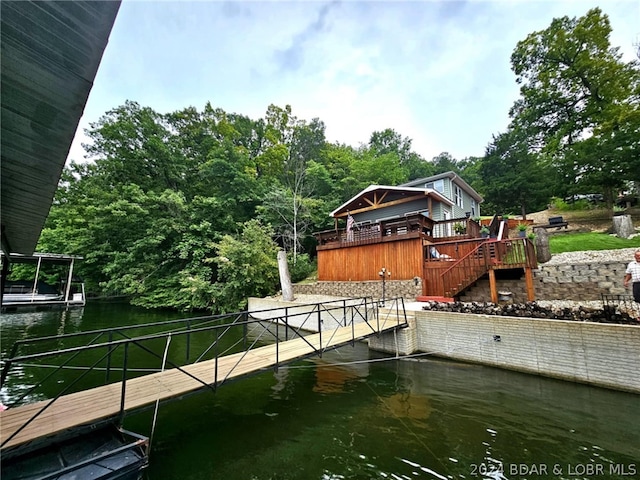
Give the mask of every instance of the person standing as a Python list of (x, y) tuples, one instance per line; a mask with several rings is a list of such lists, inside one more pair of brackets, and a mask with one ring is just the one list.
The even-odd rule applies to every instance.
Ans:
[(633, 293), (633, 297), (636, 302), (640, 303), (640, 249), (635, 251), (634, 256), (635, 260), (629, 263), (626, 270), (624, 280), (624, 287), (628, 288), (630, 283), (632, 283)]

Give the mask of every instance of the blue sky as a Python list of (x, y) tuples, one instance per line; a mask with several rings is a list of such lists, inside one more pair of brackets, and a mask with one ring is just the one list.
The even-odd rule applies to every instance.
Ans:
[(412, 140), (413, 149), (428, 160), (446, 150), (457, 159), (482, 155), (493, 134), (506, 130), (509, 109), (519, 94), (509, 58), (517, 42), (533, 32), (547, 28), (554, 17), (583, 15), (597, 5), (610, 17), (613, 29), (611, 44), (620, 47), (626, 61), (633, 59), (633, 43), (640, 41), (640, 0), (606, 1), (455, 1), (399, 0), (377, 1), (201, 1), (123, 0), (68, 158), (81, 162), (85, 154), (80, 144), (87, 141), (82, 131), (107, 111), (131, 100), (165, 113), (192, 106), (201, 111), (208, 100), (215, 107), (257, 119), (263, 117), (269, 104), (292, 106), (294, 116), (307, 120), (317, 117), (325, 122), (327, 140), (356, 146), (367, 141), (373, 131), (391, 128)]

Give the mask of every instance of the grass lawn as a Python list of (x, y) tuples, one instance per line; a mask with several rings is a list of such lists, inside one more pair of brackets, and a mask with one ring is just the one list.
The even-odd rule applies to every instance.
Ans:
[(604, 233), (568, 233), (566, 234), (549, 236), (550, 253), (555, 254), (574, 251), (601, 250), (609, 250), (627, 248), (640, 247), (640, 237), (635, 237), (631, 239), (624, 239)]

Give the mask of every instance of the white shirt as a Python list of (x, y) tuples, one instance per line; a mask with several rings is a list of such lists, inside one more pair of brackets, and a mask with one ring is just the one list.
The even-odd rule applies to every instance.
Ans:
[(640, 263), (634, 260), (628, 264), (625, 274), (631, 274), (631, 281), (635, 283), (636, 282), (640, 282)]

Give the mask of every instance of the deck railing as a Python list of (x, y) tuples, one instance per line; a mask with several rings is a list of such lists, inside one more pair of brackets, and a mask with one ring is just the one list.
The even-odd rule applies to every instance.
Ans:
[(454, 263), (441, 274), (444, 295), (451, 297), (466, 288), (491, 269), (524, 268), (534, 268), (537, 264), (533, 244), (528, 238), (521, 239), (497, 240), (491, 239), (481, 243), (473, 250)]
[(318, 249), (338, 248), (363, 245), (406, 238), (422, 236), (433, 241), (444, 241), (452, 239), (475, 238), (480, 236), (480, 225), (474, 220), (466, 217), (441, 221), (435, 221), (421, 214), (411, 214), (403, 217), (399, 217), (373, 222), (366, 222), (356, 223), (352, 230), (342, 229), (327, 230), (314, 234), (318, 242)]

